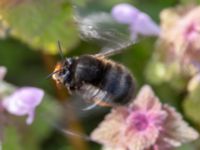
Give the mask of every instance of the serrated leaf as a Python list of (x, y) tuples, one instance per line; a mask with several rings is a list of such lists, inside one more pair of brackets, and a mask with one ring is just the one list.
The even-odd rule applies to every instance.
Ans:
[(46, 0), (38, 1), (40, 0), (35, 0), (23, 1), (23, 0), (13, 3), (14, 0), (6, 2), (7, 1), (0, 2), (0, 13), (10, 26), (12, 31), (11, 34), (15, 37), (25, 42), (35, 49), (41, 49), (49, 53), (57, 53), (57, 42), (59, 39), (62, 43), (64, 48), (71, 49), (78, 41), (78, 36), (75, 24), (74, 23), (72, 14), (73, 10), (70, 4), (67, 3), (63, 0), (52, 1)]

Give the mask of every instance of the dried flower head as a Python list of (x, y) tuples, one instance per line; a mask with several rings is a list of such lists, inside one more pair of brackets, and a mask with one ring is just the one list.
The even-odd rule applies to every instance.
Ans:
[(21, 116), (28, 115), (28, 117), (26, 121), (27, 124), (31, 124), (33, 121), (36, 107), (40, 104), (44, 95), (44, 91), (38, 88), (32, 87), (24, 87), (19, 89), (18, 89), (11, 95), (5, 98), (4, 98), (2, 103), (4, 108), (10, 113), (14, 115)]
[(99, 126), (99, 127), (92, 132), (91, 137), (93, 140), (103, 145), (105, 149), (116, 150), (148, 150), (152, 149), (157, 150), (163, 150), (162, 146), (167, 147), (174, 147), (179, 146), (183, 143), (196, 139), (198, 137), (198, 133), (187, 125), (187, 123), (183, 121), (181, 115), (172, 108), (170, 106), (162, 105), (159, 100), (154, 94), (152, 90), (149, 86), (143, 86), (138, 95), (134, 101), (127, 107), (121, 107), (113, 108), (110, 114), (108, 114), (103, 122)]
[(138, 35), (149, 36), (158, 36), (160, 33), (160, 29), (158, 25), (145, 13), (138, 10), (138, 9), (131, 5), (126, 3), (122, 3), (113, 7), (111, 14), (116, 21), (123, 24), (128, 24), (131, 32), (131, 36), (133, 40), (136, 40), (138, 36)]

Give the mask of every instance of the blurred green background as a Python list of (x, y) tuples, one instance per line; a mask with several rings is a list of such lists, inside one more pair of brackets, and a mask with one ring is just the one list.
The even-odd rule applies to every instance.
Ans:
[[(65, 107), (66, 103), (70, 105), (74, 99), (68, 94), (66, 89), (57, 87), (55, 83), (50, 79), (45, 78), (53, 69), (56, 63), (60, 58), (58, 54), (57, 41), (61, 41), (64, 53), (66, 57), (74, 56), (78, 56), (82, 54), (97, 53), (101, 47), (91, 42), (86, 42), (80, 39), (77, 25), (73, 19), (74, 12), (72, 7), (72, 3), (86, 7), (88, 12), (103, 11), (109, 12), (114, 5), (123, 2), (127, 2), (147, 13), (159, 24), (159, 13), (164, 9), (170, 7), (174, 7), (180, 4), (186, 3), (186, 1), (176, 0), (124, 0), (90, 0), (86, 1), (82, 0), (78, 1), (56, 0), (57, 1), (43, 0), (1, 0), (0, 5), (0, 19), (2, 17), (0, 29), (1, 34), (0, 45), (0, 65), (7, 67), (8, 71), (5, 80), (17, 86), (24, 86), (26, 85), (39, 87), (45, 90), (47, 94), (41, 106), (38, 108), (35, 121), (32, 126), (27, 126), (21, 123), (15, 129), (15, 125), (5, 126), (4, 133), (3, 149), (6, 150), (95, 150), (100, 149), (100, 145), (85, 140), (74, 136), (69, 136), (61, 132), (61, 129), (70, 129), (80, 134), (84, 134), (88, 135), (98, 124), (103, 118), (108, 109), (100, 108), (87, 112), (81, 111), (81, 104), (76, 104), (72, 107), (68, 106)], [(184, 115), (185, 119), (198, 129), (200, 124), (200, 120), (190, 116), (198, 114), (199, 103), (192, 104), (187, 104), (196, 108), (192, 114), (187, 115), (183, 108), (183, 100), (187, 94), (183, 88), (177, 88), (171, 82), (151, 82), (150, 78), (155, 81), (157, 77), (151, 72), (151, 67), (147, 69), (152, 58), (155, 46), (156, 38), (145, 38), (121, 54), (112, 57), (113, 60), (123, 64), (131, 70), (137, 82), (137, 90), (144, 84), (151, 84), (156, 93), (164, 103), (168, 103), (176, 107)], [(198, 150), (197, 144), (189, 144), (179, 148), (183, 150)], [(176, 83), (185, 86), (184, 82), (178, 80)], [(60, 110), (62, 106), (63, 111)]]

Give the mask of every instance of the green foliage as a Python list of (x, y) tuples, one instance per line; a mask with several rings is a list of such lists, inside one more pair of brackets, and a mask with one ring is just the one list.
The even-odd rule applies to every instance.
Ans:
[(57, 53), (57, 42), (58, 40), (62, 41), (63, 46), (68, 50), (75, 46), (78, 41), (78, 35), (76, 27), (74, 23), (72, 15), (73, 11), (71, 5), (63, 0), (59, 0), (55, 1), (44, 0), (40, 1), (35, 0), (33, 1), (23, 1), (13, 5), (10, 5), (8, 1), (6, 5), (0, 5), (0, 13), (7, 22), (11, 28), (11, 35), (17, 38), (30, 45), (32, 48), (44, 50), (45, 52), (52, 53)]
[(199, 115), (200, 105), (200, 85), (197, 87), (192, 91), (191, 91), (185, 99), (184, 102), (184, 109), (186, 114), (191, 120), (199, 125), (200, 125), (200, 119)]
[(46, 95), (44, 98), (42, 103), (37, 110), (35, 115), (35, 119), (32, 125), (27, 127), (27, 124), (24, 128), (26, 129), (24, 134), (22, 135), (23, 145), (25, 149), (31, 150), (35, 150), (40, 149), (39, 146), (41, 142), (49, 137), (56, 123), (59, 119), (61, 114), (60, 109), (61, 111), (61, 107), (59, 107), (59, 105), (56, 100), (51, 97)]
[(190, 144), (185, 144), (179, 148), (175, 149), (178, 150), (195, 150), (195, 149), (194, 145)]
[(17, 131), (15, 127), (12, 126), (8, 126), (4, 128), (4, 133), (5, 135), (4, 140), (2, 144), (2, 149), (9, 150), (23, 150), (22, 148), (20, 136), (19, 132)]
[[(57, 41), (61, 41), (63, 50), (67, 52), (67, 57), (72, 56), (78, 56), (84, 54), (89, 54), (96, 53), (106, 44), (96, 45), (90, 41), (86, 43), (80, 40), (78, 31), (78, 27), (74, 20), (74, 11), (70, 2), (65, 0), (57, 0), (53, 1), (45, 0), (4, 0), (2, 4), (0, 0), (0, 15), (7, 23), (10, 27), (10, 36), (6, 39), (0, 39), (0, 66), (5, 65), (8, 69), (8, 73), (5, 80), (18, 86), (31, 85), (43, 88), (47, 93), (42, 103), (37, 109), (34, 123), (30, 126), (25, 125), (25, 117), (13, 117), (17, 124), (9, 125), (4, 128), (5, 137), (3, 141), (3, 150), (58, 150), (73, 150), (72, 144), (73, 138), (68, 137), (68, 142), (64, 136), (55, 131), (56, 124), (60, 118), (62, 109), (55, 98), (57, 93), (56, 88), (49, 82), (52, 80), (44, 78), (49, 74), (46, 68), (51, 68), (55, 67), (50, 65), (58, 58), (52, 55), (44, 55), (43, 51), (48, 54), (58, 54)], [(167, 66), (160, 58), (155, 58), (155, 38), (145, 38), (129, 48), (121, 54), (110, 58), (117, 62), (124, 64), (133, 74), (135, 78), (137, 90), (144, 84), (151, 84), (156, 93), (162, 102), (170, 104), (174, 106), (181, 112), (185, 113), (185, 117), (192, 122), (195, 126), (200, 127), (200, 119), (199, 114), (200, 104), (199, 93), (200, 87), (188, 93), (186, 91), (188, 81), (188, 77), (186, 77), (179, 72), (176, 65)], [(85, 8), (84, 13), (89, 15), (95, 12), (102, 11), (110, 12), (113, 5), (123, 2), (127, 2), (134, 5), (143, 11), (148, 13), (153, 19), (159, 22), (159, 13), (164, 9), (180, 3), (176, 0), (141, 0), (137, 1), (127, 0), (101, 0), (97, 1), (83, 0), (72, 1), (74, 3)], [(81, 112), (81, 115), (90, 114), (83, 118), (87, 129), (93, 129), (92, 125), (97, 124), (104, 116), (92, 112)], [(193, 143), (184, 145), (176, 150), (198, 150)], [(15, 87), (4, 82), (0, 82), (0, 86), (5, 83), (7, 88), (9, 94)], [(99, 149), (99, 146), (90, 143), (90, 150)], [(52, 62), (45, 62), (46, 59), (54, 58)], [(99, 18), (95, 19), (100, 22)], [(182, 4), (186, 0), (182, 0)]]

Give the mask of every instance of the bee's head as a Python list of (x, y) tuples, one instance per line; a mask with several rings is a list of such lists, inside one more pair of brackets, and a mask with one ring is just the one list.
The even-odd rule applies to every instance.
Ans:
[(53, 72), (52, 78), (59, 84), (64, 84), (64, 85), (68, 83), (69, 84), (71, 80), (71, 70), (72, 62), (72, 58), (68, 58), (66, 59), (62, 62), (57, 63), (57, 64)]

